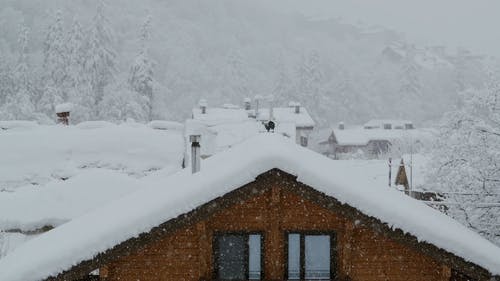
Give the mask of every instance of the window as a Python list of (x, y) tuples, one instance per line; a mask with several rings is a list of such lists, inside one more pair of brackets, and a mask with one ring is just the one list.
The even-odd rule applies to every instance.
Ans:
[(261, 280), (262, 274), (262, 264), (263, 260), (262, 253), (262, 234), (254, 234), (228, 233), (226, 234), (220, 234), (216, 235), (214, 240), (215, 270), (216, 279), (221, 280)]
[(285, 247), (287, 254), (287, 260), (286, 279), (291, 280), (334, 280), (336, 275), (335, 268), (335, 247), (336, 243), (334, 234), (328, 233), (287, 233), (285, 239), (287, 246)]

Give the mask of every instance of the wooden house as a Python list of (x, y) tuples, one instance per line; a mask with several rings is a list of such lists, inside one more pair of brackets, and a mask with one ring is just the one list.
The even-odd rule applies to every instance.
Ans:
[(264, 134), (203, 161), (199, 172), (192, 174), (188, 169), (164, 179), (157, 178), (141, 190), (33, 239), (0, 261), (0, 280), (8, 281), (53, 280), (183, 280), (187, 281), (220, 280), (405, 280), (431, 281), (436, 280), (497, 280), (500, 273), (500, 249), (464, 226), (426, 205), (385, 186), (363, 186), (358, 183), (351, 183), (347, 174), (334, 171), (331, 163), (336, 162), (299, 146), (280, 136)]

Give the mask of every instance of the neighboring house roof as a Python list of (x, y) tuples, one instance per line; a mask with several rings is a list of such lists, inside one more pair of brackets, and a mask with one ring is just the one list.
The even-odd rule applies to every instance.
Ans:
[[(75, 126), (62, 126), (58, 125), (48, 126), (12, 126), (7, 130), (0, 130), (0, 253), (0, 257), (18, 246), (39, 230), (46, 226), (56, 227), (95, 208), (140, 188), (136, 181), (163, 168), (162, 173), (171, 174), (180, 170), (184, 154), (184, 144), (181, 131), (170, 130), (166, 131), (154, 130), (147, 125), (129, 122), (118, 125), (102, 121), (83, 122)], [(5, 230), (13, 234), (1, 234)], [(11, 121), (2, 123), (19, 124)]]
[[(273, 107), (273, 112), (274, 120), (278, 123), (294, 123), (298, 127), (314, 127), (315, 123), (312, 118), (309, 114), (306, 108), (300, 106), (300, 113), (295, 113), (294, 107)], [(260, 108), (258, 116), (256, 118), (261, 121), (265, 121), (269, 120), (269, 108)]]
[[(342, 130), (338, 129), (332, 129), (332, 133), (334, 134), (337, 144), (342, 145), (361, 146), (365, 146), (371, 141), (387, 141), (391, 142), (398, 141), (422, 141), (432, 139), (434, 132), (432, 129), (414, 129), (410, 130), (388, 129), (389, 130), (381, 129), (366, 129), (357, 127), (355, 128), (347, 128)], [(325, 142), (328, 140), (321, 140), (321, 142)]]
[(412, 124), (412, 122), (408, 120), (390, 119), (372, 119), (363, 125), (363, 127), (368, 128), (383, 128), (385, 124), (391, 124), (393, 129), (395, 128), (393, 127), (400, 127), (404, 128), (405, 124)]
[(208, 203), (254, 181), (259, 176), (275, 168), (298, 177), (295, 179), (326, 200), (357, 209), (356, 213), (373, 218), (398, 233), (409, 233), (413, 242), (439, 248), (449, 253), (446, 260), (457, 259), (472, 263), (496, 275), (500, 275), (500, 248), (451, 218), (387, 186), (373, 185), (370, 180), (344, 167), (341, 161), (334, 161), (297, 145), (292, 141), (274, 134), (263, 134), (201, 162), (201, 172), (192, 175), (188, 169), (171, 176), (154, 175), (141, 180), (141, 189), (84, 215), (27, 242), (0, 261), (0, 280), (9, 281), (42, 279), (58, 274), (79, 264), (89, 266), (96, 256), (126, 241), (136, 241), (154, 229), (159, 232), (163, 231), (158, 226), (168, 222), (177, 223), (188, 213), (195, 212), (199, 206), (213, 210), (216, 206)]

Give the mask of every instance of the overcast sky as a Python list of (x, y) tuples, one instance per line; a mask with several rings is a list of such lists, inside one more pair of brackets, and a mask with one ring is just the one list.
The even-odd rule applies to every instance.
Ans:
[(299, 11), (312, 16), (340, 17), (347, 22), (356, 22), (360, 21), (364, 23), (385, 26), (405, 34), (407, 39), (418, 44), (433, 45), (446, 45), (450, 51), (455, 51), (457, 47), (464, 47), (478, 53), (494, 55), (500, 57), (500, 0), (284, 0), (279, 5), (274, 1), (268, 1), (274, 3), (277, 8), (286, 10)]

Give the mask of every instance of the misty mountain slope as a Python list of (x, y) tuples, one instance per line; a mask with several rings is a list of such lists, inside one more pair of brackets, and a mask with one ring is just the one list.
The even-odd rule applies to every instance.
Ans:
[[(113, 72), (114, 79), (106, 85), (104, 95), (115, 95), (119, 98), (129, 99), (122, 90), (141, 45), (139, 37), (142, 24), (148, 15), (152, 15), (148, 53), (153, 63), (153, 73), (152, 118), (184, 119), (200, 98), (208, 99), (209, 106), (227, 103), (241, 104), (244, 97), (274, 94), (276, 104), (285, 104), (292, 100), (298, 101), (307, 107), (321, 127), (343, 120), (350, 123), (361, 122), (373, 117), (402, 117), (420, 122), (436, 119), (442, 115), (442, 111), (460, 104), (457, 91), (482, 84), (483, 59), (464, 52), (452, 55), (440, 48), (412, 47), (397, 33), (379, 28), (362, 28), (332, 19), (309, 19), (302, 16), (279, 13), (266, 7), (264, 2), (234, 1), (144, 1), (140, 3), (111, 0), (106, 2), (103, 14), (109, 22), (112, 35), (112, 47), (116, 53)], [(24, 17), (30, 36), (28, 48), (30, 65), (35, 69), (31, 73), (34, 83), (38, 83), (45, 70), (42, 66), (44, 36), (56, 10), (62, 10), (64, 32), (69, 32), (73, 18), (79, 19), (84, 30), (89, 29), (99, 1), (4, 1), (1, 6), (0, 15), (8, 24), (0, 34), (0, 57), (7, 57), (11, 64), (15, 63), (18, 25)], [(113, 115), (108, 114), (109, 106), (103, 104), (94, 112), (77, 115), (92, 119), (122, 120), (127, 117), (142, 119), (145, 114), (136, 114), (143, 108), (138, 100), (139, 105), (130, 109)], [(41, 96), (39, 86), (33, 95)], [(37, 97), (34, 102), (37, 108)]]

